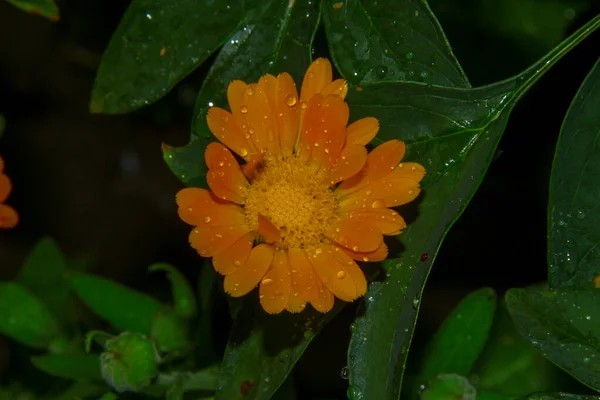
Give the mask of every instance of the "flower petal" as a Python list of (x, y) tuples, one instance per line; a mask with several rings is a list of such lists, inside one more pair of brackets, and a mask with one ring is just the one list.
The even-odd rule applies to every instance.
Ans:
[(318, 280), (318, 291), (319, 295), (316, 299), (311, 301), (310, 304), (318, 311), (324, 313), (329, 312), (333, 307), (335, 300), (333, 295), (330, 290), (326, 287)]
[(370, 207), (368, 208), (360, 208), (352, 210), (348, 215), (354, 220), (358, 221), (360, 223), (372, 223), (380, 230), (382, 234), (387, 235), (396, 234), (407, 226), (405, 220), (394, 210), (387, 208), (374, 208)]
[(341, 248), (347, 255), (355, 260), (366, 262), (377, 262), (382, 261), (386, 259), (388, 255), (388, 246), (383, 241), (379, 248), (371, 252), (356, 252), (350, 249)]
[(12, 189), (12, 185), (10, 179), (7, 175), (0, 173), (0, 202), (4, 202), (6, 200)]
[(365, 146), (375, 137), (378, 132), (379, 128), (379, 121), (375, 118), (371, 117), (367, 117), (358, 120), (349, 125), (346, 129), (347, 143), (352, 144), (357, 144)]
[(197, 227), (193, 229), (189, 236), (189, 241), (192, 247), (195, 248), (202, 257), (212, 257), (226, 250), (232, 246), (241, 238), (245, 236), (250, 230), (246, 225), (232, 225), (228, 226), (209, 226)]
[(307, 303), (299, 298), (299, 296), (294, 293), (291, 293), (288, 302), (285, 307), (286, 310), (292, 313), (298, 313), (302, 311), (306, 308)]
[(263, 278), (260, 283), (259, 292), (260, 303), (265, 311), (270, 314), (277, 314), (284, 310), (290, 298), (291, 291), (290, 268), (285, 250), (277, 250), (275, 253), (270, 267)]
[(245, 218), (242, 209), (238, 206), (226, 201), (221, 200), (208, 190), (190, 187), (180, 190), (176, 196), (176, 201), (178, 205), (178, 213), (180, 218), (185, 222), (191, 225), (206, 227), (218, 226), (239, 225), (245, 224)]
[(0, 204), (0, 228), (13, 228), (17, 225), (19, 221), (19, 217), (16, 211), (11, 207), (7, 205)]
[(328, 168), (336, 162), (341, 152), (345, 142), (345, 130), (349, 117), (349, 109), (348, 105), (341, 97), (334, 95), (329, 95), (324, 100), (322, 106), (321, 119), (318, 121), (314, 121), (317, 125), (314, 130), (315, 135), (312, 144), (312, 153), (311, 157), (314, 163), (322, 168)]
[(363, 169), (360, 173), (341, 183), (335, 192), (340, 195), (345, 195), (351, 193), (364, 187), (370, 183), (387, 175), (396, 167), (404, 156), (406, 147), (404, 143), (398, 140), (390, 140), (380, 145), (371, 151), (368, 155), (367, 161)]
[(208, 111), (206, 119), (209, 128), (215, 137), (221, 142), (242, 157), (246, 159), (257, 152), (256, 148), (248, 135), (247, 139), (230, 112), (218, 107), (211, 107)]
[(419, 182), (422, 180), (426, 173), (425, 168), (421, 165), (417, 163), (411, 162), (407, 162), (405, 163), (401, 163), (391, 172), (390, 178), (404, 178), (413, 180)]
[(420, 191), (419, 183), (412, 179), (398, 178), (394, 178), (389, 176), (378, 180), (369, 184), (367, 188), (350, 194), (340, 201), (339, 207), (340, 211), (345, 212), (359, 208), (373, 208), (394, 207), (409, 203), (419, 195)]
[(290, 266), (291, 280), (294, 293), (297, 293), (300, 299), (306, 302), (310, 302), (316, 300), (319, 296), (319, 290), (320, 284), (307, 255), (304, 250), (293, 248), (288, 250), (288, 258)]
[(330, 171), (331, 183), (332, 185), (345, 180), (359, 173), (364, 166), (367, 160), (367, 151), (365, 147), (361, 145), (346, 145), (342, 151), (336, 162), (332, 167)]
[(320, 245), (315, 251), (310, 253), (309, 257), (315, 271), (321, 281), (334, 295), (342, 300), (349, 302), (354, 300), (366, 292), (366, 280), (362, 271), (358, 266), (351, 258), (338, 248), (330, 245)]
[(348, 91), (348, 86), (347, 82), (343, 79), (338, 79), (325, 86), (320, 92), (323, 96), (334, 95), (338, 95), (344, 100), (346, 96)]
[[(267, 96), (268, 85), (271, 85), (269, 78), (265, 76), (256, 84), (249, 84), (244, 92), (243, 98), (244, 106), (248, 109), (245, 115), (248, 126), (248, 131), (254, 144), (259, 152), (267, 152), (278, 155), (280, 154), (279, 150), (278, 139), (279, 135), (277, 122)], [(269, 75), (274, 81), (275, 77)]]
[(238, 163), (227, 147), (217, 142), (213, 142), (208, 145), (205, 154), (205, 161), (209, 168), (209, 172), (207, 175), (207, 180), (212, 191), (222, 199), (232, 201), (242, 205), (245, 201), (245, 192), (249, 185), (247, 180)]
[(253, 248), (248, 259), (236, 272), (226, 276), (224, 280), (224, 290), (233, 297), (239, 297), (248, 293), (256, 287), (267, 271), (272, 262), (274, 254), (274, 250), (272, 246), (267, 244), (260, 244)]
[(259, 235), (263, 238), (266, 243), (273, 243), (279, 241), (281, 238), (281, 234), (277, 227), (266, 217), (262, 214), (258, 212), (258, 231)]
[(254, 238), (254, 234), (250, 232), (235, 242), (232, 246), (221, 252), (213, 256), (212, 261), (215, 271), (222, 275), (228, 275), (235, 272), (242, 265), (247, 261), (253, 246)]
[(284, 157), (290, 156), (293, 152), (298, 134), (298, 127), (300, 115), (298, 108), (298, 95), (296, 87), (292, 77), (287, 73), (283, 73), (277, 76), (278, 103), (277, 104), (277, 117), (281, 151)]
[(305, 74), (302, 85), (300, 98), (301, 102), (307, 102), (317, 93), (321, 92), (328, 84), (332, 82), (332, 67), (330, 62), (327, 59), (319, 58), (311, 63)]
[(381, 244), (383, 240), (383, 236), (373, 223), (363, 221), (359, 222), (352, 219), (348, 216), (342, 216), (337, 219), (328, 229), (325, 233), (326, 237), (344, 247), (360, 252), (368, 252), (377, 249)]

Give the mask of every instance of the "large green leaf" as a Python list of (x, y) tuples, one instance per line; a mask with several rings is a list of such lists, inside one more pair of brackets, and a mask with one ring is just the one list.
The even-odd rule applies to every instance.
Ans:
[(137, 332), (149, 335), (151, 331), (151, 325), (154, 315), (163, 308), (158, 301), (144, 294), (135, 291), (115, 282), (89, 274), (79, 273), (73, 273), (70, 277), (70, 285), (76, 293), (91, 310), (108, 321), (119, 330)]
[(177, 83), (191, 72), (214, 52), (240, 26), (244, 23), (243, 19), (249, 12), (248, 2), (233, 2), (182, 0), (177, 1), (153, 0), (133, 0), (116, 30), (101, 61), (92, 94), (90, 108), (92, 112), (116, 114), (125, 113), (151, 103), (161, 98)]
[(389, 1), (372, 1), (350, 0), (339, 2), (335, 0), (322, 0), (323, 15), (330, 48), (333, 60), (344, 78), (354, 84), (385, 81), (415, 81), (450, 87), (470, 87), (468, 81), (452, 52), (441, 28), (426, 2), (421, 0)]
[(58, 21), (60, 17), (58, 8), (53, 0), (6, 0), (10, 3), (23, 10), (32, 14), (39, 15), (43, 17), (47, 18), (52, 21)]
[(300, 314), (285, 313), (277, 315), (266, 314), (260, 307), (256, 298), (250, 296), (244, 300), (242, 308), (237, 314), (233, 329), (225, 352), (215, 400), (227, 400), (241, 398), (247, 400), (270, 399), (284, 381), (297, 361), (313, 338), (320, 330), (341, 308), (340, 302), (330, 313), (322, 314), (308, 308)]
[(98, 355), (84, 354), (66, 354), (62, 355), (49, 355), (33, 357), (31, 359), (32, 364), (39, 369), (51, 375), (63, 378), (77, 380), (102, 380), (100, 368), (100, 360)]
[(475, 400), (478, 398), (476, 389), (471, 385), (467, 378), (454, 374), (443, 374), (435, 377), (424, 390), (421, 395), (421, 400), (446, 400), (450, 399), (463, 400)]
[(66, 276), (67, 270), (67, 264), (61, 251), (53, 239), (47, 237), (39, 240), (29, 254), (19, 273), (18, 281), (40, 299), (56, 317), (62, 321), (73, 321), (71, 305), (69, 301), (69, 292), (70, 290)]
[(493, 321), (496, 304), (496, 296), (494, 290), (490, 288), (483, 288), (470, 294), (447, 316), (442, 325), (431, 340), (428, 347), (419, 376), (423, 384), (425, 384), (439, 374), (454, 374), (468, 376), (487, 340), (489, 331)]
[(57, 322), (42, 302), (23, 286), (14, 282), (0, 282), (0, 333), (8, 336), (30, 347), (43, 348), (48, 346), (52, 340), (58, 336), (59, 332), (59, 326)]
[(600, 390), (600, 307), (600, 291), (542, 291), (523, 289), (510, 289), (505, 296), (508, 309), (521, 335), (541, 350), (547, 358), (585, 384), (596, 390)]
[(364, 313), (358, 317), (349, 348), (350, 388), (349, 392), (351, 399), (395, 399), (399, 397), (407, 353), (411, 340), (418, 311), (421, 292), (442, 239), (472, 197), (492, 159), (512, 108), (521, 95), (560, 58), (600, 25), (598, 16), (537, 63), (518, 76), (496, 84), (471, 90), (444, 88), (414, 83), (384, 83), (368, 85), (350, 92), (348, 98), (353, 118), (372, 116), (379, 119), (381, 127), (379, 140), (401, 138), (408, 143), (407, 160), (422, 162), (429, 173), (422, 183), (424, 195), (418, 205), (419, 215), (400, 238), (405, 249), (399, 257), (386, 262), (387, 277), (384, 281), (371, 283), (367, 292)]
[(549, 246), (548, 251), (550, 288), (587, 289), (594, 287), (594, 277), (599, 274), (600, 256), (598, 249), (600, 242), (600, 205), (598, 201), (600, 168), (600, 85), (600, 61), (593, 68), (580, 88), (566, 116), (557, 145), (551, 179), (549, 196), (548, 223)]

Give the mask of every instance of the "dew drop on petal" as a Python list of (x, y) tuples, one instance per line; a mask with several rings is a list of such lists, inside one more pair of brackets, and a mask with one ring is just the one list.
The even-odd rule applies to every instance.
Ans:
[(373, 201), (371, 205), (372, 208), (385, 208), (385, 202), (383, 200), (379, 199)]
[(240, 111), (242, 114), (246, 114), (248, 112), (248, 108), (246, 106), (242, 106), (240, 107)]
[(358, 251), (359, 250), (359, 246), (356, 245), (352, 247), (353, 252), (354, 251)]
[(286, 102), (287, 106), (291, 107), (295, 105), (297, 103), (297, 99), (296, 96), (292, 95), (290, 95), (286, 98)]
[(209, 223), (211, 221), (211, 217), (210, 216), (206, 216), (204, 219), (204, 220), (205, 223)]
[(244, 157), (248, 154), (248, 151), (244, 148), (242, 147), (240, 150), (240, 154), (243, 158)]
[(263, 284), (261, 285), (267, 286), (271, 284), (272, 284), (273, 280), (269, 278), (264, 278), (266, 279), (263, 279), (261, 283)]
[(252, 96), (254, 93), (254, 89), (250, 86), (246, 88), (246, 94), (250, 96)]
[(346, 272), (342, 270), (340, 270), (341, 271), (338, 271), (336, 276), (338, 277), (336, 278), (342, 279), (346, 277)]

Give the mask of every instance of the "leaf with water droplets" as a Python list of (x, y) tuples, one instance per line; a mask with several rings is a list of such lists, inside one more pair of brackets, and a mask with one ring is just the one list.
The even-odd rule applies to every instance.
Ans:
[(343, 77), (353, 84), (388, 81), (414, 81), (451, 87), (470, 87), (469, 83), (453, 53), (437, 20), (425, 2), (416, 0), (398, 1), (366, 1), (352, 0), (344, 1), (342, 7), (336, 7), (337, 0), (327, 0), (321, 2), (326, 31), (332, 56)]
[(98, 355), (86, 354), (50, 354), (45, 356), (32, 357), (31, 362), (37, 368), (53, 376), (69, 379), (78, 380), (102, 380), (100, 368), (100, 360)]
[(7, 0), (8, 2), (25, 11), (31, 14), (39, 15), (48, 19), (55, 22), (59, 21), (60, 17), (58, 8), (54, 1), (55, 0)]
[(97, 74), (90, 105), (91, 112), (115, 114), (125, 113), (154, 102), (164, 96), (173, 86), (190, 73), (205, 60), (240, 26), (244, 23), (243, 19), (248, 10), (244, 2), (229, 2), (215, 1), (209, 2), (190, 0), (166, 1), (156, 0), (133, 0), (113, 35), (107, 49), (103, 55)]
[(600, 307), (600, 291), (595, 290), (587, 291), (544, 291), (521, 289), (510, 289), (506, 295), (506, 301), (509, 312), (521, 335), (542, 351), (547, 358), (581, 382), (596, 390), (600, 390)]
[(556, 149), (550, 184), (548, 215), (548, 228), (549, 244), (548, 251), (550, 288), (579, 289), (594, 289), (594, 277), (600, 274), (600, 204), (598, 200), (598, 177), (600, 173), (600, 85), (600, 61), (592, 69), (581, 86), (570, 107), (563, 124)]
[(496, 296), (494, 290), (490, 288), (483, 288), (470, 294), (460, 302), (446, 318), (442, 325), (433, 337), (427, 347), (427, 351), (419, 374), (420, 384), (425, 384), (439, 374), (455, 374), (467, 376), (472, 368), (487, 340), (489, 331), (493, 321), (496, 304)]
[[(418, 218), (407, 226), (400, 238), (404, 249), (399, 255), (392, 250), (390, 259), (384, 263), (388, 274), (384, 282), (372, 282), (365, 297), (375, 299), (365, 303), (365, 310), (357, 319), (349, 350), (350, 384), (358, 388), (367, 399), (399, 398), (407, 354), (405, 350), (410, 344), (418, 311), (413, 305), (413, 299), (421, 294), (441, 241), (474, 194), (493, 157), (511, 111), (518, 99), (559, 59), (600, 25), (600, 17), (594, 19), (538, 62), (519, 75), (496, 84), (474, 89), (458, 89), (427, 86), (419, 83), (377, 83), (349, 90), (348, 100), (353, 118), (374, 117), (381, 121), (377, 142), (399, 138), (407, 142), (407, 153), (405, 159), (422, 163), (428, 171), (422, 184), (424, 194), (415, 204), (419, 211)], [(424, 262), (419, 257), (424, 253), (430, 254)], [(368, 336), (368, 342), (361, 341)]]

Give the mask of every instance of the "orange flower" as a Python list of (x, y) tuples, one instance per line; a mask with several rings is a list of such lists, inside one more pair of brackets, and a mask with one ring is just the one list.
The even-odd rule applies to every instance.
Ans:
[[(391, 208), (410, 202), (418, 196), (425, 169), (417, 163), (400, 163), (405, 153), (405, 144), (397, 140), (386, 141), (368, 154), (365, 146), (374, 138), (379, 128), (376, 118), (363, 118), (348, 126), (349, 108), (346, 102), (347, 84), (343, 79), (332, 81), (332, 67), (327, 59), (316, 59), (306, 73), (299, 98), (290, 74), (265, 75), (255, 85), (234, 80), (228, 87), (228, 99), (231, 112), (214, 106), (208, 111), (207, 120), (209, 128), (221, 143), (210, 143), (204, 156), (208, 167), (207, 181), (212, 191), (198, 188), (186, 188), (177, 193), (178, 213), (182, 220), (194, 227), (188, 239), (202, 257), (212, 257), (215, 270), (224, 276), (224, 291), (235, 297), (244, 296), (258, 285), (261, 305), (267, 313), (301, 312), (309, 302), (317, 311), (328, 312), (334, 304), (334, 296), (349, 302), (365, 294), (367, 286), (365, 276), (355, 261), (381, 261), (387, 257), (388, 251), (382, 235), (398, 235), (406, 226), (404, 219)], [(244, 160), (242, 167), (229, 149)]]
[(4, 167), (4, 162), (1, 156), (0, 159), (0, 228), (14, 228), (17, 224), (19, 219), (18, 215), (15, 210), (11, 207), (2, 203), (6, 200), (10, 193), (12, 189), (12, 185), (10, 180), (8, 176), (3, 173)]

